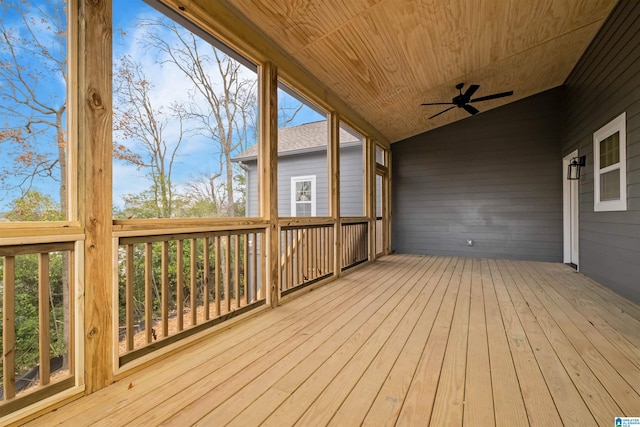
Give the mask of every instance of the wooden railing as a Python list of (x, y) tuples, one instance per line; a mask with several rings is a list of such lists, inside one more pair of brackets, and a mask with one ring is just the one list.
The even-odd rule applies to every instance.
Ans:
[(309, 225), (287, 226), (281, 227), (281, 294), (285, 295), (295, 290), (332, 275), (334, 271), (333, 267), (334, 237), (332, 224), (324, 224), (320, 225)]
[(342, 270), (345, 270), (368, 260), (368, 221), (364, 220), (354, 220), (342, 219)]
[(259, 253), (264, 241), (264, 228), (230, 230), (149, 236), (151, 235), (119, 237), (118, 248), (119, 313), (120, 337), (119, 353), (121, 365), (136, 358), (261, 305), (265, 302), (263, 274), (264, 270)]
[(37, 401), (74, 386), (73, 330), (74, 318), (73, 314), (74, 286), (68, 286), (75, 279), (74, 252), (75, 242), (61, 242), (8, 246), (0, 246), (0, 276), (2, 280), (2, 383), (0, 409), (0, 417)]

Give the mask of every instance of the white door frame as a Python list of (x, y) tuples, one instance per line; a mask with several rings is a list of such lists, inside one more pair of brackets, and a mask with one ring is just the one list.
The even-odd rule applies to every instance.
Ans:
[(575, 150), (563, 158), (562, 166), (563, 194), (563, 262), (576, 265), (579, 269), (579, 187), (578, 180), (568, 180), (566, 175), (571, 159), (578, 156), (578, 150)]

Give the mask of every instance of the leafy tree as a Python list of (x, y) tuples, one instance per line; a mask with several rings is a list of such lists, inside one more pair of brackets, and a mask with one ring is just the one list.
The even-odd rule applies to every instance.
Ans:
[(16, 199), (9, 205), (10, 211), (4, 214), (4, 218), (13, 221), (49, 221), (64, 220), (64, 215), (60, 207), (51, 197), (40, 192), (34, 189), (30, 189), (20, 198)]
[[(34, 254), (15, 256), (15, 336), (16, 370), (17, 377), (39, 364), (39, 325), (38, 302), (39, 295), (38, 284), (38, 256)], [(50, 253), (50, 274), (49, 278), (50, 290), (49, 310), (50, 314), (50, 323), (49, 327), (50, 347), (47, 351), (51, 357), (62, 356), (67, 356), (67, 341), (65, 337), (64, 322), (64, 286), (62, 276), (63, 254), (58, 252)], [(3, 267), (0, 263), (0, 277), (4, 275)], [(3, 327), (0, 321), (0, 335)], [(0, 373), (2, 373), (2, 367), (0, 363)]]

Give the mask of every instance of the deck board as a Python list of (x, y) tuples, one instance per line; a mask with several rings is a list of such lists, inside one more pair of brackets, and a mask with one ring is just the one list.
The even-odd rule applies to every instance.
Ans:
[(29, 425), (238, 425), (337, 425), (436, 425), (609, 425), (615, 416), (637, 416), (640, 405), (640, 308), (562, 264), (410, 255), (393, 255), (344, 275), (341, 279), (287, 301), (275, 310), (266, 310), (198, 342), (99, 391), (34, 420)]

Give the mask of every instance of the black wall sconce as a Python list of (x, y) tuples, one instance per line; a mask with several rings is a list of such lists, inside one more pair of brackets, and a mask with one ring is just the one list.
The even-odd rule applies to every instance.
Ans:
[(568, 180), (579, 180), (581, 173), (581, 168), (586, 166), (586, 156), (581, 156), (572, 158), (568, 166), (567, 177)]

